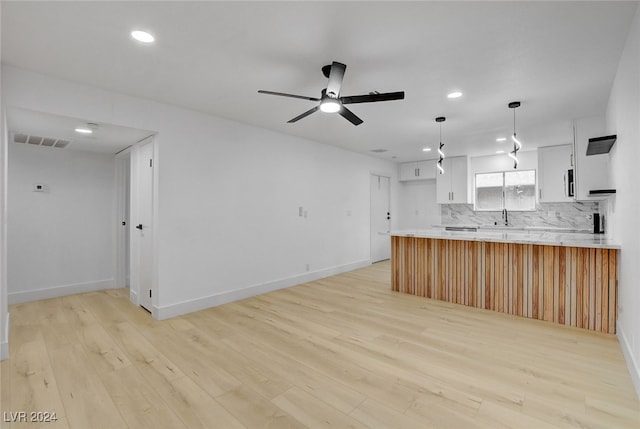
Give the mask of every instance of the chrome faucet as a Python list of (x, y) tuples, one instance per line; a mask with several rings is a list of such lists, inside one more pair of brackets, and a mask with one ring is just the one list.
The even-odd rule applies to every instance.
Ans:
[(508, 226), (508, 213), (506, 208), (505, 207), (502, 211), (502, 217), (505, 226)]

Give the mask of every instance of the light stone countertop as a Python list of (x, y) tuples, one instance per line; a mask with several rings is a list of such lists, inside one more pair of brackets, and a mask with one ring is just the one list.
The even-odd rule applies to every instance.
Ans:
[(572, 247), (597, 248), (621, 249), (621, 246), (607, 238), (602, 234), (557, 232), (528, 230), (500, 231), (493, 230), (463, 231), (447, 231), (441, 228), (435, 228), (431, 229), (390, 231), (389, 235), (394, 236), (429, 238), (455, 240), (495, 242), (546, 245)]

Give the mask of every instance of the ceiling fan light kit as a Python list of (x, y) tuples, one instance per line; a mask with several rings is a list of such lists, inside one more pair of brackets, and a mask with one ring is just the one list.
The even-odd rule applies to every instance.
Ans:
[(341, 97), (340, 92), (346, 68), (345, 64), (334, 61), (331, 65), (326, 65), (322, 67), (323, 74), (328, 80), (327, 87), (321, 91), (321, 98), (317, 98), (271, 91), (259, 90), (258, 93), (272, 95), (301, 99), (318, 102), (320, 103), (311, 109), (288, 121), (288, 123), (294, 123), (310, 115), (318, 110), (327, 113), (338, 113), (354, 125), (360, 125), (363, 121), (344, 105), (349, 104), (365, 103), (398, 100), (404, 99), (404, 92), (381, 93), (375, 92), (366, 95), (346, 96)]
[[(321, 68), (323, 74), (328, 80), (326, 88), (321, 90), (320, 98), (258, 89), (258, 93), (299, 99), (317, 102), (316, 106), (291, 119), (286, 123), (294, 123), (314, 113), (319, 110), (324, 113), (337, 113), (356, 126), (362, 124), (363, 120), (345, 106), (351, 104), (366, 103), (399, 100), (404, 99), (404, 91), (385, 93), (374, 91), (365, 95), (341, 96), (340, 92), (346, 69), (346, 64), (334, 61), (331, 65), (326, 65)], [(517, 155), (523, 146), (516, 136), (515, 110), (522, 104), (518, 101), (508, 103), (508, 107), (514, 110), (514, 129), (511, 139), (513, 143), (513, 150), (507, 154), (514, 162), (514, 169), (517, 169), (519, 161)], [(446, 158), (443, 149), (445, 145), (442, 141), (442, 124), (447, 118), (437, 116), (436, 121), (440, 126), (440, 141), (437, 149), (439, 156), (436, 166), (440, 174), (444, 174), (443, 160)], [(456, 98), (461, 96), (462, 92), (456, 92), (448, 95), (449, 98)], [(497, 141), (503, 141), (505, 138), (498, 138)]]

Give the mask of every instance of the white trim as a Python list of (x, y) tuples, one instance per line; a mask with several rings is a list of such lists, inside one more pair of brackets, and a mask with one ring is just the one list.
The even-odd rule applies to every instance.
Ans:
[(8, 302), (10, 305), (14, 304), (58, 297), (75, 294), (114, 288), (114, 279), (106, 279), (97, 281), (65, 285), (28, 291), (9, 293), (8, 296)]
[(617, 322), (617, 336), (619, 340), (623, 354), (633, 382), (637, 395), (640, 399), (640, 363), (635, 360), (630, 344), (624, 332), (623, 325), (619, 319)]
[[(158, 226), (158, 213), (159, 209), (158, 200), (158, 170), (159, 160), (158, 152), (157, 135), (153, 134), (134, 145), (131, 149), (130, 166), (131, 164), (130, 187), (130, 213), (129, 220), (131, 226), (136, 224), (140, 211), (139, 197), (140, 187), (139, 183), (140, 177), (139, 164), (140, 148), (149, 143), (153, 149), (153, 191), (152, 226), (153, 256), (151, 289), (153, 293), (152, 302), (152, 307), (157, 303), (158, 291), (158, 269), (157, 265), (158, 257), (157, 234)], [(130, 299), (136, 297), (135, 305), (140, 305), (141, 289), (139, 278), (139, 270), (140, 246), (139, 237), (136, 233), (135, 228), (129, 227), (130, 247), (130, 273), (129, 286), (134, 295), (130, 295)], [(152, 314), (155, 319), (155, 313), (152, 308)]]
[(220, 293), (174, 304), (163, 306), (153, 306), (153, 317), (159, 320), (162, 320), (213, 307), (243, 299), (281, 289), (290, 287), (304, 283), (339, 274), (361, 268), (371, 265), (371, 261), (367, 259), (349, 264), (332, 267), (287, 278)]
[(0, 341), (0, 361), (4, 360), (9, 358), (9, 346), (8, 341), (9, 335), (9, 331), (10, 313), (7, 312), (6, 316), (5, 325), (5, 332), (3, 336), (4, 341)]
[[(127, 206), (126, 196), (130, 189), (130, 149), (127, 149), (125, 153), (116, 154), (115, 167), (115, 181), (116, 185), (115, 200), (114, 204), (115, 210), (114, 236), (116, 245), (114, 258), (115, 270), (115, 287), (122, 287), (128, 286), (128, 281), (126, 267), (129, 262), (126, 259), (130, 249), (126, 247), (127, 240), (127, 232), (130, 227), (130, 218), (129, 214), (125, 209)], [(123, 226), (122, 221), (126, 221), (128, 225)]]
[(138, 297), (137, 292), (130, 288), (130, 302), (134, 303), (135, 305), (139, 305)]

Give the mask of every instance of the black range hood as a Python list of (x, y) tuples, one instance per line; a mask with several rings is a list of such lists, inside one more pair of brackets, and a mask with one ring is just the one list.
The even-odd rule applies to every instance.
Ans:
[(608, 153), (618, 137), (615, 135), (611, 135), (609, 136), (600, 137), (594, 138), (590, 138), (588, 141), (586, 156)]

